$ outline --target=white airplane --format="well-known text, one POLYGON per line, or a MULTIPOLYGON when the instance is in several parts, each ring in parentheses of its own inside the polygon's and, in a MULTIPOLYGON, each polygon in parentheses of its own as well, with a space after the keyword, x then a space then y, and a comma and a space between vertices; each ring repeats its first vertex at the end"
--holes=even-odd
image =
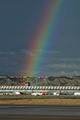
POLYGON ((46 95, 46 91, 44 91, 41 93, 37 92, 39 93, 32 92, 31 95, 38 96, 42 95, 46 95))
POLYGON ((74 95, 80 95, 80 92, 75 92, 74 95))

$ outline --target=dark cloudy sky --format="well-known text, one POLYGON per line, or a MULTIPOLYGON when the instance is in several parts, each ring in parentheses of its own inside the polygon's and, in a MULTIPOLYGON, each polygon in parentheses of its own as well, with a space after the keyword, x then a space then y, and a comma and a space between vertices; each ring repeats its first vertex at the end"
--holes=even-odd
MULTIPOLYGON (((28 64, 27 61, 28 56, 34 57, 34 51, 30 49, 30 46, 32 42, 32 35, 33 37, 37 28, 35 27, 38 25, 44 11, 50 0, 0 0, 0 75, 26 75, 26 72, 24 68, 24 65, 28 64)), ((67 76, 80 75, 80 0, 65 0, 67 5, 65 5, 65 9, 62 10, 64 10, 61 17, 58 22, 59 27, 58 28, 58 34, 55 36, 57 36, 55 39, 55 46, 53 42, 53 47, 52 47, 45 51, 46 50, 41 50, 46 53, 47 53, 47 55, 46 59, 47 59, 43 65, 43 72, 41 69, 40 75, 50 76, 48 75, 55 76, 65 75, 67 76), (50 62, 49 60, 50 58, 50 62)))

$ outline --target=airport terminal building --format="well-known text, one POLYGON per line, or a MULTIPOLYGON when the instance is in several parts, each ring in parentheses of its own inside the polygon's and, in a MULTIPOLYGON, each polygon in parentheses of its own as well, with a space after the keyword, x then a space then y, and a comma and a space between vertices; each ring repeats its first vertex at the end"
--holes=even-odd
POLYGON ((23 94, 21 93, 29 94, 33 92, 36 92, 34 93, 39 92, 43 92, 44 90, 48 93, 46 94, 53 94, 54 96, 54 93, 57 93, 57 95, 64 94, 66 95, 69 94, 67 95, 72 94, 73 95, 75 93, 80 93, 80 86, 28 86, 24 85, 26 86, 0 86, 0 94, 2 95, 3 94, 7 94, 5 95, 10 94, 23 94))

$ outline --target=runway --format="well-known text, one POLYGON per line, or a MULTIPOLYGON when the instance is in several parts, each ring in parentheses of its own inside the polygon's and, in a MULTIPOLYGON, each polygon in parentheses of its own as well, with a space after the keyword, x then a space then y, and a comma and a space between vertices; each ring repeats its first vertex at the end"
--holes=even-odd
POLYGON ((57 120, 65 120, 63 119, 68 120, 72 120, 70 119, 75 120, 80 120, 80 107, 75 107, 67 106, 69 107, 63 106, 64 107, 60 106, 47 106, 39 105, 41 106, 36 105, 38 106, 32 105, 34 106, 30 105, 23 105, 25 106, 21 105, 0 105, 0 120, 54 120, 52 119, 57 120))
POLYGON ((39 106, 32 105, 34 106, 30 105, 23 105, 25 106, 21 105, 22 106, 16 105, 5 105, 7 106, 3 105, 0 105, 0 114, 13 115, 47 115, 62 116, 80 116, 80 107, 76 107, 66 106, 44 106, 40 105, 42 106, 38 105, 39 106))

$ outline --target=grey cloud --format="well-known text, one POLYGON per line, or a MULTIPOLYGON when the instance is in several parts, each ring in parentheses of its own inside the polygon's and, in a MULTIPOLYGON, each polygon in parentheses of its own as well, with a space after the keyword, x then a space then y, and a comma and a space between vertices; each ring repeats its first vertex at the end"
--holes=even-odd
POLYGON ((20 53, 23 53, 31 56, 35 56, 32 51, 28 50, 21 50, 20 53))
POLYGON ((39 52, 37 53, 41 52, 49 54, 59 54, 61 52, 55 51, 51 51, 39 50, 22 50, 19 52, 27 55, 33 56, 37 55, 34 53, 39 52))
POLYGON ((10 52, 1 51, 0 54, 1 55, 15 55, 15 52, 10 51, 10 52))
POLYGON ((64 71, 60 71, 58 72, 54 72, 53 75, 56 76, 71 76, 80 75, 80 72, 78 71, 70 71, 68 72, 64 71))
POLYGON ((58 64, 49 64, 46 66, 45 64, 45 67, 57 69, 75 69, 80 70, 80 64, 78 65, 79 64, 69 63, 62 63, 58 64))
POLYGON ((80 61, 80 58, 62 58, 58 60, 65 61, 74 61, 75 62, 80 61))
POLYGON ((56 72, 52 71, 51 72, 49 71, 43 71, 42 75, 43 73, 45 77, 46 76, 58 76, 56 77, 61 76, 74 76, 78 75, 76 76, 80 75, 80 71, 74 70, 76 71, 69 71, 67 72, 63 70, 59 71, 54 71, 56 72))
POLYGON ((53 54, 59 54, 61 52, 57 51, 52 51, 40 50, 34 50, 36 51, 48 53, 53 54))

